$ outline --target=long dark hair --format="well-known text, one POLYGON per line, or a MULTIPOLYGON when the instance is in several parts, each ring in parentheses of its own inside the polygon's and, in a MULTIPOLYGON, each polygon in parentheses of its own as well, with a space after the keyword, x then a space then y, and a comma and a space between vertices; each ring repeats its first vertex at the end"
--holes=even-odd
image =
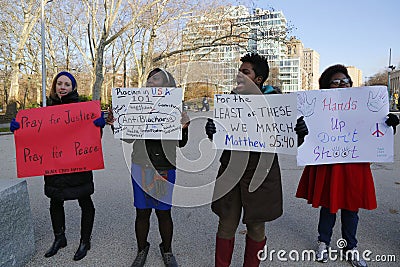
POLYGON ((347 68, 344 65, 338 64, 334 65, 333 65, 324 70, 319 79, 319 88, 322 89, 329 89, 332 76, 337 73, 341 73, 345 75, 350 81, 350 85, 352 88, 353 83, 350 76, 349 76, 347 68))

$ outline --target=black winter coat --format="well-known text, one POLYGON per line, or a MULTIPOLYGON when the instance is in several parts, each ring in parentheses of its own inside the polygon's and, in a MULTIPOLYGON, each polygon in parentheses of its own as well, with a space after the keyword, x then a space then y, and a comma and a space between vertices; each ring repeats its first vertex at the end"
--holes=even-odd
MULTIPOLYGON (((71 173, 54 175, 44 176, 44 182, 45 180, 44 189, 45 195, 50 198, 53 198, 61 200, 69 200, 76 199, 93 194, 94 192, 93 174, 92 171, 86 171, 84 172, 71 173)), ((50 100, 49 105, 54 105, 74 103, 79 102, 79 96, 76 90, 74 90, 60 99, 59 98, 50 96, 50 100)))

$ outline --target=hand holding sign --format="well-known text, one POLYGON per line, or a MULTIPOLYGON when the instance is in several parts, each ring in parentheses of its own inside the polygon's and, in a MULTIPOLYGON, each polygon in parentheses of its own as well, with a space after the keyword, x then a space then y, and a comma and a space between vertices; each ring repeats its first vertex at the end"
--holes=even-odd
POLYGON ((106 123, 105 119, 104 118, 104 112, 101 112, 101 116, 93 121, 94 125, 101 128, 105 128, 104 127, 106 123))
POLYGON ((399 119, 397 115, 390 113, 386 116, 388 117, 385 122, 387 125, 393 127, 394 135, 396 132, 396 128, 398 124, 399 126, 399 119))
POLYGON ((14 133, 14 131, 20 128, 20 123, 15 120, 17 119, 13 118, 10 124, 10 131, 14 133))

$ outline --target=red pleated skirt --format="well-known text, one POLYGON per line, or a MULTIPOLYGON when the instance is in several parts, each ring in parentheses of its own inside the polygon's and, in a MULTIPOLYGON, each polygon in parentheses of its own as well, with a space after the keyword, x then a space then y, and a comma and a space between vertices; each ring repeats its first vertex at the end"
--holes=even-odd
POLYGON ((306 199, 313 207, 321 207, 329 208, 331 213, 335 213, 340 209, 344 209, 352 211, 357 211, 361 208, 371 210, 377 207, 374 183, 369 163, 342 163, 338 164, 330 164, 306 166, 301 177, 295 197, 306 199))

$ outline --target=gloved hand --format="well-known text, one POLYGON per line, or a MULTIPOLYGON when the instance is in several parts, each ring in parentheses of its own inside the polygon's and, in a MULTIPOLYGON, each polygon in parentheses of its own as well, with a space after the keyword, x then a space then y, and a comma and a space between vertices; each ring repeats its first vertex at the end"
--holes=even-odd
POLYGON ((309 134, 308 129, 304 120, 304 116, 298 117, 296 125, 294 129, 295 130, 297 135, 300 137, 304 138, 304 137, 309 134))
POLYGON ((10 131, 14 133, 14 131, 20 128, 20 123, 15 120, 15 118, 13 118, 10 124, 10 131))
POLYGON ((213 134, 217 133, 216 132, 216 128, 215 125, 213 121, 213 119, 209 118, 208 117, 205 127, 206 134, 211 141, 213 140, 213 134))
POLYGON ((104 118, 104 112, 101 112, 101 117, 98 118, 93 121, 94 124, 98 127, 104 128, 104 127, 106 123, 105 119, 104 118))
POLYGON ((387 125, 393 127, 394 133, 395 135, 396 131, 396 128, 399 123, 399 117, 397 115, 390 113, 387 116, 388 118, 385 122, 387 125))
POLYGON ((304 141, 305 136, 309 134, 308 129, 304 120, 304 116, 298 117, 296 125, 294 129, 295 130, 298 137, 298 146, 300 146, 304 141))

